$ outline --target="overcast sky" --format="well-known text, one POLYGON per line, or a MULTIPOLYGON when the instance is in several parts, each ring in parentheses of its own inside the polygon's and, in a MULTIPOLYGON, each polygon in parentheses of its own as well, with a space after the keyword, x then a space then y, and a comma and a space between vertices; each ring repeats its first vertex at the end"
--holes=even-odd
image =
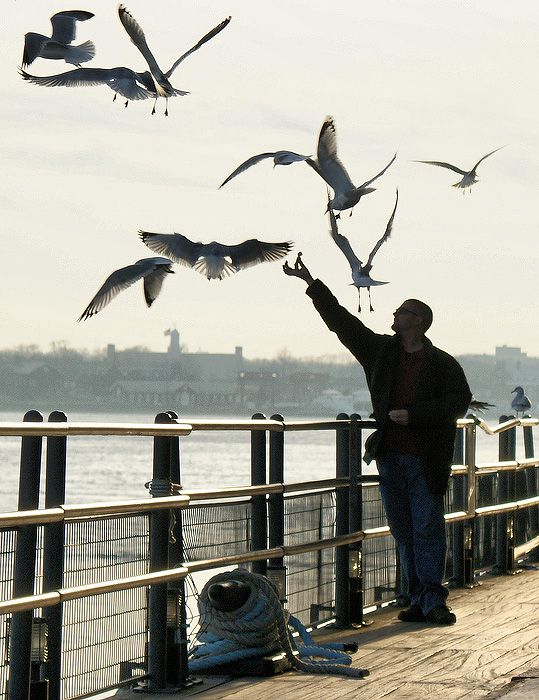
MULTIPOLYGON (((539 356, 538 307, 539 218, 538 59, 539 6, 535 0, 378 0, 374 2, 284 0, 262 3, 251 0, 127 0, 127 7, 144 29, 149 45, 164 70, 213 26, 231 14, 229 27, 185 61, 171 77, 174 85, 192 94, 170 100, 167 118, 162 99, 151 116, 152 100, 132 102, 125 108, 108 87, 47 88, 24 82, 18 74, 25 32, 50 33, 50 15, 70 7, 48 0, 5 0, 3 7, 0 162, 2 172, 0 253, 3 261, 0 348, 37 344, 44 350, 62 340, 75 349, 98 350, 113 342, 119 349, 142 345, 161 352, 169 345, 163 331, 176 326, 188 351, 231 352, 240 344, 247 358, 273 357, 285 349, 295 357, 343 354, 343 349, 316 314, 300 280, 284 276, 280 261, 253 267, 224 280, 209 282, 193 270, 177 266, 150 310, 144 304, 141 282, 121 294, 94 318, 76 323, 84 308, 111 271, 153 254, 139 239, 136 231, 179 232, 194 240, 234 243, 253 237, 268 241, 294 240, 291 264, 300 250, 313 275, 323 279, 346 307, 357 312, 357 290, 352 286, 348 264, 328 235, 325 184, 303 163, 273 169, 271 160, 258 164, 219 190, 218 185, 241 162, 255 153, 284 149, 315 155, 319 129, 326 115, 334 116, 340 157, 356 185, 375 175, 397 151, 396 162, 340 226, 363 261, 386 227, 398 186, 399 200, 393 234, 374 259, 373 277, 390 283, 372 290, 373 314, 365 303, 360 317, 378 332, 389 332, 393 311, 406 297, 421 297, 434 308, 435 322, 429 334, 435 344, 454 354, 493 353, 496 345, 519 346, 531 356, 539 356), (450 186, 461 178, 452 171, 412 161, 443 160, 470 169, 481 156, 501 146, 505 147, 479 165, 479 182, 465 193, 450 186)), ((97 56, 85 66, 147 68, 119 22, 115 0, 87 0, 76 7, 94 12, 96 17, 79 25, 75 43, 93 39, 97 56)), ((62 61, 37 59, 27 70, 36 75, 53 75, 73 68, 62 61)))

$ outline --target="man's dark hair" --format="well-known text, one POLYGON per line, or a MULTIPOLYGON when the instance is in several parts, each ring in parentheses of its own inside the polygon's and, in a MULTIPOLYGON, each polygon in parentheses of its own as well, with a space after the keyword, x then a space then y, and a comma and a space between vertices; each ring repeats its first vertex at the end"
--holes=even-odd
POLYGON ((422 329, 424 333, 429 329, 432 323, 433 319, 433 313, 431 308, 425 303, 419 300, 415 299, 409 299, 405 302, 411 310, 423 319, 422 329))

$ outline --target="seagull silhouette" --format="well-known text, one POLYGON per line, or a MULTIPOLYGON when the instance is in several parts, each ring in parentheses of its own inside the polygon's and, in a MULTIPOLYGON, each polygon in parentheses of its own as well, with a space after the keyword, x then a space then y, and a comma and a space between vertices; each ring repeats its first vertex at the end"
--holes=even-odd
POLYGON ((193 242, 181 234, 176 233, 170 234, 154 233, 143 231, 139 231, 140 238, 152 251, 168 257, 176 263, 189 267, 206 276, 208 280, 215 279, 221 279, 246 268, 263 262, 276 260, 285 256, 290 250, 293 242, 270 243, 252 239, 236 245, 226 245, 213 241, 209 243, 193 242))
POLYGON ((322 125, 318 141, 316 161, 310 158, 306 159, 306 163, 316 171, 334 191, 333 197, 329 202, 327 211, 351 209, 357 204, 363 195, 373 192, 376 189, 368 186, 384 174, 396 158, 396 153, 388 164, 376 175, 358 187, 355 187, 342 163, 337 155, 336 133, 333 118, 328 116, 322 125))
POLYGON ((30 65, 37 57, 56 60, 64 60, 68 63, 79 65, 92 59, 95 54, 95 45, 90 40, 76 46, 72 45, 76 32, 76 21, 84 21, 94 17, 93 13, 83 10, 59 11, 51 17, 52 31, 51 37, 32 32, 26 33, 23 52, 22 67, 30 65))
POLYGON ((168 116, 168 98, 175 96, 183 96, 190 93, 173 87, 169 80, 173 72, 182 61, 223 30, 230 23, 231 17, 225 19, 206 34, 192 47, 175 61, 169 70, 165 72, 162 71, 148 46, 143 30, 124 5, 119 5, 118 12, 120 20, 132 42, 138 49, 145 59, 148 65, 155 84, 155 100, 152 114, 155 114, 155 105, 158 97, 165 97, 166 105, 164 114, 168 116))
POLYGON ((23 79, 37 85, 52 87, 62 86, 69 87, 106 85, 112 89, 115 94, 113 100, 115 100, 118 94, 126 98, 125 107, 130 100, 136 100, 147 99, 155 96, 154 83, 149 72, 137 73, 126 67, 116 67, 111 69, 99 68, 77 68, 60 74, 48 76, 34 76, 21 69, 18 70, 23 79))
POLYGON ((469 410, 476 411, 482 413, 492 407, 495 407, 495 405, 483 400, 477 400, 473 395, 469 405, 469 410))
POLYGON ((519 413, 524 414, 525 411, 530 411, 532 404, 528 396, 525 395, 522 386, 518 386, 510 393, 515 393, 515 397, 513 399, 511 404, 511 408, 516 411, 517 417, 519 413))
POLYGON ((306 161, 311 157, 290 151, 284 150, 279 151, 262 153, 251 157, 245 161, 232 172, 221 184, 219 188, 223 187, 227 183, 236 176, 262 160, 270 158, 273 158, 274 162, 274 167, 278 165, 289 165, 295 162, 306 161))
POLYGON ((358 288, 358 311, 361 312, 361 288, 367 288, 368 292, 370 312, 374 310, 372 306, 370 287, 386 284, 388 283, 371 279, 370 274, 374 257, 382 244, 390 237, 398 202, 398 190, 397 190, 395 204, 383 236, 379 239, 370 253, 366 264, 364 265, 354 252, 347 238, 338 232, 336 217, 328 203, 331 229, 330 234, 337 245, 348 260, 352 273, 353 284, 358 288))
POLYGON ((418 160, 413 162, 417 162, 435 165, 449 169, 463 176, 460 181, 452 185, 452 186, 463 190, 463 194, 466 188, 470 187, 478 181, 476 170, 480 163, 485 159, 504 147, 504 145, 490 152, 478 160, 471 170, 467 171, 461 169, 447 162, 418 160))
POLYGON ((146 305, 150 307, 159 294, 164 280, 167 274, 173 273, 171 260, 161 257, 154 257, 142 259, 133 264, 114 271, 106 280, 80 316, 78 321, 85 320, 96 314, 106 306, 122 291, 143 278, 143 288, 146 305))

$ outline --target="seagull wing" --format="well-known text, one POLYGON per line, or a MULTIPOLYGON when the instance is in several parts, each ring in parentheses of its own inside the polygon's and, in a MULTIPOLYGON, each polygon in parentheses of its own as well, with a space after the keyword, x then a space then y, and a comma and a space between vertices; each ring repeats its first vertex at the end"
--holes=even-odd
POLYGON ((181 62, 190 55, 201 47, 201 46, 214 37, 219 33, 229 24, 231 17, 229 16, 205 35, 190 49, 177 59, 168 71, 163 75, 168 79, 181 62))
POLYGON ((52 16, 50 20, 52 25, 52 40, 62 44, 69 44, 75 39, 76 31, 76 21, 84 21, 94 17, 93 13, 83 10, 73 10, 71 11, 61 11, 52 16))
POLYGON ((120 20, 135 47, 136 46, 147 62, 151 72, 156 80, 161 80, 164 75, 151 51, 148 46, 143 30, 138 23, 129 12, 124 5, 119 5, 118 12, 120 20))
POLYGON ((413 162, 417 162, 430 164, 446 168, 451 170, 459 174, 463 175, 467 175, 469 171, 465 171, 451 164, 445 162, 417 160, 413 162))
MULTIPOLYGON (((253 156, 249 158, 241 164, 222 182, 219 188, 223 187, 223 186, 236 176, 262 160, 269 158, 273 158, 277 155, 287 153, 283 151, 277 152, 269 152, 263 153, 253 156)), ((290 153, 292 156, 292 152, 287 152, 290 153)))
MULTIPOLYGON (((126 68, 114 68, 110 69, 96 68, 77 68, 63 73, 49 76, 34 76, 21 69, 19 72, 23 79, 38 85, 51 87, 62 86, 67 87, 90 86, 105 84, 111 85, 117 80, 121 78, 131 78, 136 82, 136 76, 134 72, 126 68)), ((131 99, 138 99, 134 95, 140 91, 144 97, 150 96, 143 88, 139 87, 130 95, 123 95, 131 99)))
POLYGON ((150 297, 145 293, 147 306, 149 307, 161 289, 162 279, 158 280, 167 270, 170 271, 171 261, 165 258, 147 258, 140 260, 133 264, 114 271, 106 280, 81 315, 78 320, 85 320, 99 312, 122 291, 141 279, 153 274, 160 268, 159 273, 149 283, 150 297))
POLYGON ((329 209, 328 213, 330 221, 330 235, 336 244, 345 256, 351 268, 352 272, 357 271, 362 265, 362 263, 353 250, 347 237, 338 232, 337 222, 333 210, 329 209))
POLYGON ((366 187, 383 175, 392 164, 396 158, 396 152, 395 154, 388 164, 382 169, 379 173, 369 180, 363 183, 358 189, 361 189, 366 187))
POLYGON ((155 258, 155 268, 148 274, 144 276, 143 285, 143 290, 146 303, 149 308, 160 293, 162 288, 163 282, 167 275, 173 272, 170 260, 163 258, 155 258), (157 262, 161 260, 162 262, 157 262))
POLYGON ((149 247, 152 251, 165 256, 177 263, 189 267, 193 267, 202 254, 203 244, 199 242, 194 242, 179 233, 167 234, 139 231, 139 235, 145 245, 149 247))
POLYGON ((23 51, 22 66, 29 66, 35 59, 41 55, 42 48, 46 42, 50 40, 49 38, 37 33, 30 32, 25 35, 25 41, 23 51))
MULTIPOLYGON (((332 117, 327 117, 322 126, 319 137, 317 149, 317 160, 315 169, 322 178, 332 187, 335 192, 346 192, 355 189, 355 188, 347 172, 337 155, 337 149, 335 127, 332 117)), ((309 158, 306 162, 313 167, 313 163, 309 158)))
POLYGON ((492 151, 481 158, 478 161, 474 166, 472 170, 472 171, 476 171, 475 170, 482 161, 496 152, 500 150, 505 146, 502 146, 492 151))
POLYGON ((378 250, 385 241, 387 241, 391 234, 395 215, 397 209, 398 201, 398 189, 396 192, 396 199, 395 203, 394 208, 386 226, 386 229, 382 237, 377 242, 369 255, 367 262, 364 269, 368 275, 372 267, 372 262, 378 250))
POLYGON ((289 253, 292 247, 292 242, 290 241, 275 243, 261 241, 257 239, 249 239, 237 245, 229 246, 218 244, 224 256, 230 257, 232 263, 236 268, 243 269, 264 262, 274 261, 283 257, 289 253))

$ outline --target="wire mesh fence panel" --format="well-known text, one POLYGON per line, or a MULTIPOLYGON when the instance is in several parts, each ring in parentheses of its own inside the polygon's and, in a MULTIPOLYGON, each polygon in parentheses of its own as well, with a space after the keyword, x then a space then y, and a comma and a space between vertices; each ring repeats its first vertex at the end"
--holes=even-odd
MULTIPOLYGON (((144 674, 147 636, 147 588, 139 587, 67 601, 63 604, 62 673, 62 698, 72 698, 96 692, 144 674)), ((73 587, 144 574, 149 571, 149 519, 146 514, 67 522, 65 530, 64 568, 64 587, 73 587)))
MULTIPOLYGON (((287 578, 286 607, 305 625, 316 623, 333 617, 335 608, 335 550, 331 548, 285 557, 284 563, 287 568, 287 578)), ((331 492, 292 496, 285 499, 285 545, 294 545, 303 544, 315 540, 333 537, 335 533, 335 494, 331 492)))

